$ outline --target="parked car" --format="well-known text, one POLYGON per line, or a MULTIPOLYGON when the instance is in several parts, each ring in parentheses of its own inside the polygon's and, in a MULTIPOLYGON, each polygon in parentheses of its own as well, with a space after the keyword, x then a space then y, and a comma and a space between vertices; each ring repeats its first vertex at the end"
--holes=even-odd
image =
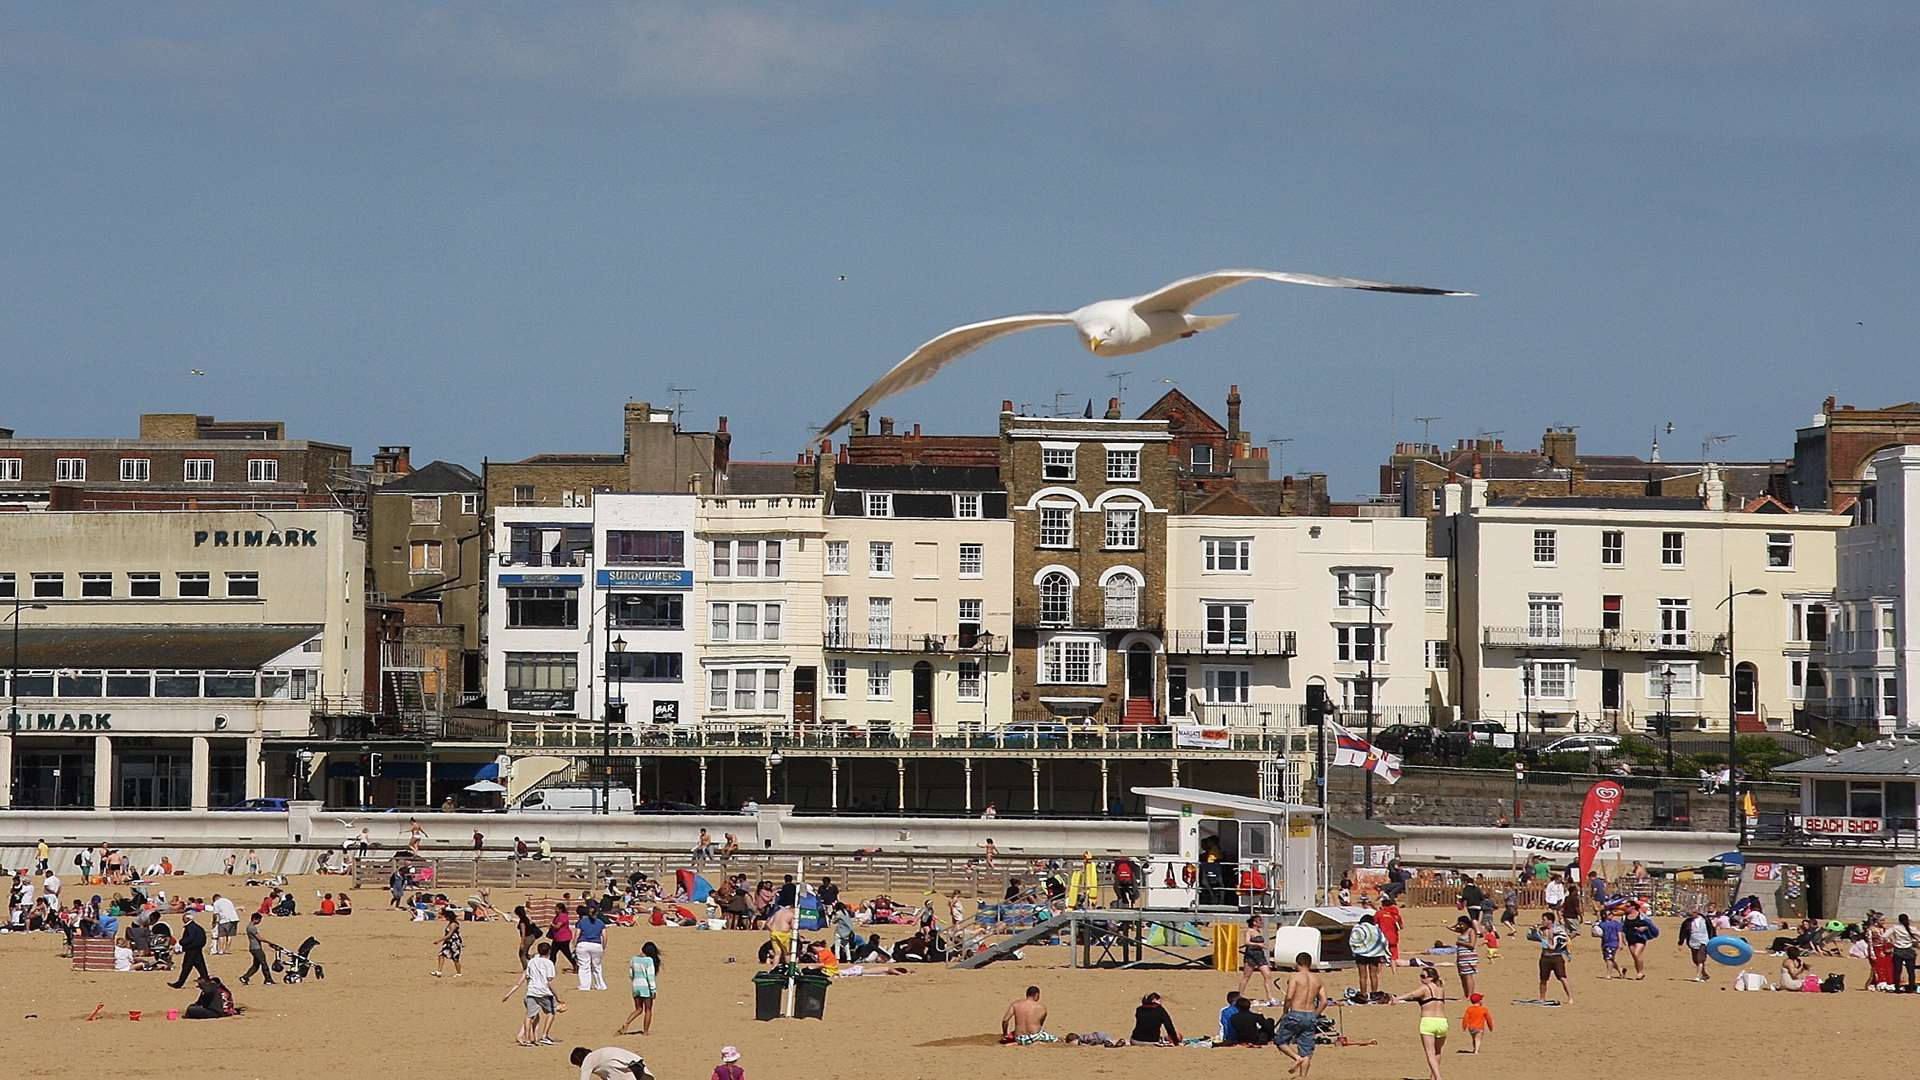
POLYGON ((1542 748, 1541 753, 1547 755, 1566 753, 1583 753, 1592 752, 1604 755, 1616 754, 1621 750, 1623 743, 1619 736, 1604 734, 1577 734, 1556 740, 1542 748))
POLYGON ((249 799, 237 804, 219 808, 222 811, 284 813, 288 811, 290 800, 286 798, 267 797, 249 799))
MULTIPOLYGON (((536 788, 526 793, 507 809, 511 813, 597 813, 602 805, 602 789, 596 785, 569 785, 536 788)), ((612 813, 630 813, 636 810, 635 792, 630 788, 614 784, 608 792, 608 804, 612 813)))
POLYGON ((1373 740, 1374 744, 1385 751, 1405 757, 1428 755, 1438 752, 1440 748, 1439 731, 1427 725, 1395 724, 1378 731, 1373 740))
POLYGON ((1502 722, 1488 720, 1458 722, 1445 729, 1448 734, 1475 744, 1495 744, 1495 735, 1507 735, 1508 731, 1502 722))

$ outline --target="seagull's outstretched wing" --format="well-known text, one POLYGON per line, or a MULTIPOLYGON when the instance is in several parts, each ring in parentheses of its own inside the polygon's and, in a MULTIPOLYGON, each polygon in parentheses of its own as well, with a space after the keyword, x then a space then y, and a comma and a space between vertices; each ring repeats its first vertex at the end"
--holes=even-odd
POLYGON ((1183 312, 1214 294, 1254 280, 1265 280, 1303 285, 1425 295, 1471 296, 1476 294, 1429 287, 1389 283, 1344 277, 1259 270, 1232 269, 1216 271, 1183 279, 1132 300, 1136 311, 1166 311, 1183 312))
POLYGON ((863 410, 890 396, 928 381, 945 365, 1002 336, 1039 327, 1073 323, 1069 314, 1036 314, 1010 316, 956 327, 925 343, 865 390, 821 429, 819 435, 824 437, 848 423, 863 410))

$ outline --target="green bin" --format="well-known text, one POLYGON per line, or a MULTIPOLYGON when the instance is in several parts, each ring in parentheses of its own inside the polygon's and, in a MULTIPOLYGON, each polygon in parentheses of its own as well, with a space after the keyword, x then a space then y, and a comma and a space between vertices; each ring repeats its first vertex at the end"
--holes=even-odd
POLYGON ((828 989, 831 984, 830 977, 820 974, 801 974, 796 980, 795 1005, 795 1018, 824 1019, 828 989))
POLYGON ((782 999, 788 983, 787 975, 772 972, 763 972, 753 976, 755 991, 755 1020, 768 1021, 782 1017, 782 999))

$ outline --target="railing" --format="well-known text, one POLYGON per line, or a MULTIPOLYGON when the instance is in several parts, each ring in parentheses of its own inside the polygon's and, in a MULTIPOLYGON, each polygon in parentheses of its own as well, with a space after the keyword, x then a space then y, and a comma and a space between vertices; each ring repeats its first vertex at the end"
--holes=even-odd
POLYGON ((1490 647, 1594 649, 1608 651, 1666 653, 1715 653, 1724 651, 1725 636, 1700 632, 1602 628, 1562 627, 1557 630, 1517 626, 1491 626, 1483 628, 1483 644, 1490 647))
MULTIPOLYGON (((1184 754, 1233 753, 1278 753, 1287 750, 1289 731, 1277 724, 1272 730, 1236 727, 1223 739, 1201 746, 1180 743, 1176 736, 1180 724, 1122 725, 1027 722, 990 730, 940 732, 868 726, 859 728, 822 723, 807 725, 711 721, 689 725, 634 729, 615 727, 612 744, 620 749, 737 750, 908 750, 1042 752, 1067 753, 1090 751, 1179 751, 1184 754)), ((516 749, 600 749, 604 732, 599 722, 557 719, 511 722, 510 745, 516 749)))
POLYGON ((359 698, 330 698, 315 706, 310 723, 309 737, 322 740, 404 739, 429 742, 458 741, 505 743, 509 736, 508 721, 494 717, 460 716, 387 715, 363 711, 359 698))
POLYGON ((1044 630, 1137 630, 1151 632, 1159 631, 1162 624, 1162 612, 1141 604, 1137 610, 1119 611, 1107 609, 1103 599, 1099 610, 1090 613, 1084 612, 1077 606, 1065 623, 1043 617, 1040 604, 1015 600, 1014 613, 1014 626, 1037 628, 1044 630))
POLYGON ((1254 631, 1223 635, 1202 631, 1170 631, 1167 636, 1167 651, 1175 654, 1198 655, 1230 655, 1292 657, 1297 655, 1297 636, 1295 631, 1254 631))
POLYGON ((822 634, 823 648, 833 651, 881 653, 943 653, 1004 655, 1009 652, 1010 640, 1008 636, 983 632, 972 636, 970 643, 963 641, 963 635, 921 634, 897 634, 830 630, 822 634))
POLYGON ((519 555, 509 554, 508 562, 503 565, 506 569, 534 567, 583 568, 590 564, 592 552, 587 549, 565 552, 532 552, 519 555))
POLYGON ((1877 819, 1776 814, 1761 814, 1756 823, 1748 827, 1748 839, 1753 845, 1832 850, 1891 851, 1920 851, 1920 822, 1912 817, 1877 819), (1877 829, 1866 830, 1866 825, 1878 825, 1877 829))

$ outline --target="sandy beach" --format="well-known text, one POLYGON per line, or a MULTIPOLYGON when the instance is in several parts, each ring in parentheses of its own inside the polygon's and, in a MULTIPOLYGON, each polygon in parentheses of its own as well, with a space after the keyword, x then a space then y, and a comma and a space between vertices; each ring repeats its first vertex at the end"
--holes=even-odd
MULTIPOLYGON (((166 973, 72 973, 54 935, 0 934, 0 1045, 14 1075, 33 1077, 130 1076, 316 1080, 398 1070, 488 1078, 568 1077, 567 1049, 618 1043, 644 1054, 660 1080, 705 1080, 723 1043, 738 1044, 752 1078, 1052 1078, 1069 1067, 1079 1074, 1211 1078, 1224 1066, 1270 1076, 1282 1063, 1269 1049, 1001 1047, 995 1041, 1000 1011, 1031 982, 1042 987, 1054 1032, 1100 1030, 1124 1036, 1141 993, 1161 992, 1183 1036, 1209 1033, 1233 977, 1206 971, 1074 971, 1063 948, 1030 948, 1024 961, 967 972, 926 964, 901 977, 842 979, 832 987, 826 1021, 753 1021, 750 979, 761 934, 644 927, 609 931, 610 991, 582 993, 564 970, 557 987, 568 1007, 554 1027, 558 1047, 523 1049, 513 1043, 521 1002, 500 1000, 517 975, 513 929, 505 923, 466 925, 465 976, 434 979, 435 927, 387 909, 383 892, 358 890, 355 915, 342 919, 306 915, 268 921, 266 937, 288 945, 316 935, 327 978, 294 986, 238 987, 245 954, 208 958, 248 1012, 233 1020, 166 1022, 165 1010, 186 1005, 193 994, 166 987, 166 973), (631 1004, 624 990, 625 960, 652 939, 665 957, 653 1035, 613 1038, 631 1004)), ((1479 1058, 1449 1053, 1447 1077, 1513 1079, 1598 1066, 1615 1075, 1672 1075, 1689 1068, 1722 1069, 1735 1054, 1744 1080, 1805 1076, 1816 1065, 1838 1076, 1901 1076, 1919 1045, 1920 1000, 1851 990, 1843 995, 1741 994, 1728 990, 1735 969, 1715 967, 1713 984, 1696 985, 1674 941, 1674 920, 1663 920, 1644 983, 1605 981, 1595 940, 1577 941, 1572 968, 1578 1000, 1572 1007, 1549 1009, 1509 1004, 1535 995, 1535 949, 1511 940, 1480 975, 1497 1027, 1479 1058)), ((1424 1077, 1412 1006, 1345 1008, 1345 1034, 1378 1045, 1320 1048, 1314 1077, 1424 1077)), ((1451 912, 1415 909, 1405 943, 1430 944, 1451 912)), ((209 896, 234 884, 221 878, 175 878, 167 892, 209 896)), ((1845 972, 1850 988, 1865 982, 1865 962, 1823 958, 1815 970, 1845 972)), ((303 909, 342 878, 296 878, 303 909)), ((258 904, 263 889, 232 888, 243 912, 258 904)), ((1413 973, 1396 969, 1386 987, 1399 993, 1413 988, 1413 973)), ((1754 968, 1776 977, 1778 964, 1761 955, 1754 968)), ((1449 1004, 1457 1035, 1464 1002, 1449 1004)), ((1444 968, 1449 994, 1459 989, 1451 969, 1444 968)))

